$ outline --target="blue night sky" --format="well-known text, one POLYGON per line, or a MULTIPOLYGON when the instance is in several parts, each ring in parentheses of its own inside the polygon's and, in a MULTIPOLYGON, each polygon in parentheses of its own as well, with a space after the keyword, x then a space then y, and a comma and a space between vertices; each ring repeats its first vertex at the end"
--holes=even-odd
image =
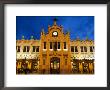
POLYGON ((40 37, 41 29, 44 28, 45 34, 48 30, 48 25, 52 26, 53 24, 53 19, 56 18, 57 18, 57 24, 58 26, 61 25, 63 26, 63 30, 65 34, 68 30, 70 32, 70 36, 71 40, 73 40, 77 38, 78 37, 83 40, 86 39, 87 36, 89 38, 87 39, 94 40, 94 16, 17 16, 16 19, 16 38, 17 40, 22 38, 23 35, 25 38, 26 39, 30 39, 31 36, 34 36, 35 39, 40 39, 40 37))

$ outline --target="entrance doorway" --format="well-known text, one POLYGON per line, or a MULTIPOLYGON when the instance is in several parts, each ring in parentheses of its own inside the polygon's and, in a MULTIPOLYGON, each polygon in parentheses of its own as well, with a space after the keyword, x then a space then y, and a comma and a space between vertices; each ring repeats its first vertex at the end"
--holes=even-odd
POLYGON ((50 63, 50 73, 53 74, 59 74, 60 72, 60 58, 56 57, 52 57, 54 58, 51 58, 50 63))

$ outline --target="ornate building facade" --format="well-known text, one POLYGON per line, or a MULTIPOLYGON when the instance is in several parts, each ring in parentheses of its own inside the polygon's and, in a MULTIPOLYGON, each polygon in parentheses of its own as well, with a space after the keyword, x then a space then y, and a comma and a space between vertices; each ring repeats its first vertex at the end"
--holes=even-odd
POLYGON ((70 34, 68 31, 66 34, 63 32, 63 28, 60 24, 60 26, 58 26, 56 20, 54 20, 54 22, 52 26, 49 25, 48 27, 48 31, 46 34, 42 28, 42 30, 40 40, 35 40, 32 35, 30 40, 26 40, 23 35, 22 40, 17 40, 16 43, 16 73, 19 74, 57 74, 94 74, 94 41, 87 38, 86 40, 81 40, 78 38, 75 40, 70 40, 70 34))

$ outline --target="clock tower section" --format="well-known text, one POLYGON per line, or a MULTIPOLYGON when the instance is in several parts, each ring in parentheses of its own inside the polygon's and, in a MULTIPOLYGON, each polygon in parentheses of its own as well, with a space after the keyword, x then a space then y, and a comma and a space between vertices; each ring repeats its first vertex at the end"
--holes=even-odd
POLYGON ((41 39, 40 55, 39 71, 39 73, 52 74, 60 74, 67 73, 67 74, 71 73, 71 56, 70 51, 71 53, 70 48, 70 35, 68 31, 66 34, 64 34, 63 29, 63 28, 60 24, 60 26, 57 25, 57 21, 58 20, 54 19, 54 22, 52 26, 49 25, 48 27, 48 31, 46 34, 42 28, 41 36, 40 40, 41 39))

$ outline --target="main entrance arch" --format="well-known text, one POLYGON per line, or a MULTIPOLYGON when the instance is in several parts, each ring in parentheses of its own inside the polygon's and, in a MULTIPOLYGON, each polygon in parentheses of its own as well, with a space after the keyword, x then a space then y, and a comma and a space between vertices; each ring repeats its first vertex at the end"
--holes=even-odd
POLYGON ((52 57, 50 60, 50 73, 53 74, 59 74, 60 72, 60 58, 56 57, 52 57))

